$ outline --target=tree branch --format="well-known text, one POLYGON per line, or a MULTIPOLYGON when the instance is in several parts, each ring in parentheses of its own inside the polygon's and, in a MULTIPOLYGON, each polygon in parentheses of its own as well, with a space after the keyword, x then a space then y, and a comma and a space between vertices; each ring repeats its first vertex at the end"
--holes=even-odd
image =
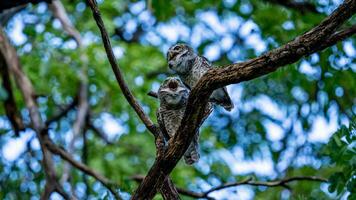
POLYGON ((88 128, 89 129, 90 129, 100 138, 107 144, 110 145, 114 145, 114 143, 108 139, 108 138, 107 134, 103 132, 104 131, 99 128, 95 127, 93 123, 88 118, 86 125, 88 128))
MULTIPOLYGON (((69 143, 68 152, 73 155, 75 149, 74 144, 76 140, 82 133, 85 128, 87 115, 89 110, 88 93, 88 79, 87 75, 88 67, 88 60, 85 54, 84 55, 82 38, 80 34, 72 24, 64 7, 60 0, 53 0, 49 5, 49 7, 55 17, 60 21, 63 28, 65 32, 75 40, 79 49, 80 55, 80 59, 82 64, 81 69, 79 73, 80 82, 78 98, 78 106, 76 119, 73 125, 72 132, 72 138, 69 143)), ((63 183, 69 180, 70 176, 70 172, 71 170, 70 165, 66 164, 65 163, 61 181, 63 183)))
POLYGON ((121 71, 116 61, 111 45, 109 37, 103 22, 101 18, 101 15, 95 0, 87 0, 88 3, 92 11, 93 15, 94 18, 100 30, 103 42, 106 52, 109 61, 119 86, 128 102, 135 111, 146 127, 152 134, 156 135, 158 134, 157 129, 157 128, 153 123, 149 117, 145 114, 142 108, 133 95, 127 85, 125 81, 121 71))
POLYGON ((18 110, 14 97, 12 87, 9 70, 7 64, 6 65, 6 60, 3 55, 0 55, 0 71, 2 79, 2 86, 5 90, 7 94, 6 96, 7 96, 3 103, 4 103, 5 112, 10 122, 16 136, 19 136, 19 132, 25 129, 25 127, 23 123, 22 118, 18 110))
POLYGON ((71 103, 65 106, 65 107, 60 110, 62 111, 60 111, 50 118, 45 122, 46 127, 47 127, 54 122, 58 121, 59 120, 63 117, 67 115, 69 112, 70 111, 75 108, 75 107, 78 103, 78 97, 76 96, 71 103))
POLYGON ((111 193, 115 196, 116 199, 122 199, 118 193, 117 193, 113 187, 117 185, 112 181, 101 175, 100 174, 84 164, 80 162, 75 160, 70 154, 63 149, 54 144, 51 140, 47 137, 45 141, 45 144, 48 149, 53 153, 60 156, 63 160, 65 160, 71 164, 71 165, 80 170, 84 173, 89 175, 93 177, 100 182, 107 188, 109 189, 111 193))
POLYGON ((70 199, 68 195, 64 193, 64 191, 60 185, 58 184, 57 177, 52 156, 46 147, 43 142, 44 137, 47 136, 48 132, 45 125, 42 120, 35 98, 35 92, 29 78, 25 75, 20 66, 19 59, 17 55, 16 51, 9 41, 1 28, 0 29, 0 50, 2 55, 5 59, 10 72, 15 78, 17 85, 21 92, 26 106, 29 111, 32 126, 35 131, 40 144, 43 158, 42 163, 46 178, 46 183, 45 190, 40 199, 45 199, 54 191, 60 191, 64 199, 70 199))
POLYGON ((339 27, 355 13, 356 9, 356 0, 346 0, 329 16, 313 29, 288 43, 261 56, 241 63, 233 64, 218 68, 214 68, 208 71, 198 82, 191 92, 188 101, 186 111, 179 128, 177 132, 169 142, 169 147, 165 155, 156 159, 153 165, 147 175, 133 195, 131 199, 152 199, 155 194, 160 187, 167 176, 174 168, 188 147, 204 116, 205 107, 207 106, 209 97, 213 90, 230 84, 234 84, 253 79, 275 71, 279 68, 288 64, 294 63, 304 56, 309 55, 317 50, 321 50, 320 45, 329 39, 336 30, 339 27))
MULTIPOLYGON (((177 188, 177 190, 180 194, 191 197, 196 198, 215 199, 209 196, 210 193, 231 187, 234 187, 244 185, 256 186, 277 187, 288 187, 287 184, 292 182, 299 181, 308 181, 323 182, 327 182, 327 179, 319 177, 311 176, 295 176, 297 177, 293 177, 276 180, 268 181, 254 181, 251 176, 241 181, 229 183, 226 183, 219 186, 214 187, 204 192, 196 192, 182 188, 177 188)), ((140 182, 144 179, 144 176, 140 175, 136 175, 131 177, 131 179, 140 182)))

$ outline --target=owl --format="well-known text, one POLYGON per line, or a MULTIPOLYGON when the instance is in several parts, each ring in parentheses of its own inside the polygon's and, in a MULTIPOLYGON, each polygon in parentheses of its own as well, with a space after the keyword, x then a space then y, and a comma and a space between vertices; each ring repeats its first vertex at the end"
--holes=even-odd
MULTIPOLYGON (((211 64, 205 57, 197 55, 191 47, 185 44, 176 44, 169 48, 167 55, 168 62, 169 68, 175 72, 189 89, 193 88, 198 81, 208 70, 212 68, 211 64)), ((226 87, 222 87, 214 90, 209 100, 209 101, 218 105, 222 106, 225 110, 230 111, 232 110, 234 106, 228 94, 226 87)))
MULTIPOLYGON (((160 104, 159 108, 157 112, 157 117, 158 123, 166 140, 174 136, 178 129, 185 112, 187 102, 189 94, 189 90, 182 82, 178 77, 168 77, 161 85, 158 91, 158 97, 160 104)), ((185 162, 190 165, 198 161, 200 157, 199 152, 199 146, 198 142, 199 138, 199 133, 196 133, 191 144, 186 152, 185 151, 184 158, 185 162)))

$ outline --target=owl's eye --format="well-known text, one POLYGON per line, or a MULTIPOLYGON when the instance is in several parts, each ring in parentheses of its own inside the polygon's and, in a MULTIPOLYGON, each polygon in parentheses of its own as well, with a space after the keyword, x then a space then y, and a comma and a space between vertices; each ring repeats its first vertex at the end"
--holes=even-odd
POLYGON ((176 46, 175 48, 174 46, 174 50, 180 50, 182 48, 180 46, 176 46))

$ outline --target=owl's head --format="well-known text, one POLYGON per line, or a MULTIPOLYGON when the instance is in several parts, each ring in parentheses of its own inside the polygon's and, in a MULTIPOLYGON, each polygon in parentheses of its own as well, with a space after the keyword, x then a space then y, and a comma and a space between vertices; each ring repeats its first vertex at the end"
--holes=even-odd
POLYGON ((161 85, 158 91, 158 97, 160 101, 161 105, 166 105, 174 109, 182 107, 188 99, 189 91, 178 77, 167 77, 161 85))
POLYGON ((182 43, 177 44, 170 47, 167 53, 167 57, 169 68, 178 73, 179 74, 183 74, 188 73, 192 66, 192 61, 196 58, 196 54, 192 48, 186 44, 182 43))

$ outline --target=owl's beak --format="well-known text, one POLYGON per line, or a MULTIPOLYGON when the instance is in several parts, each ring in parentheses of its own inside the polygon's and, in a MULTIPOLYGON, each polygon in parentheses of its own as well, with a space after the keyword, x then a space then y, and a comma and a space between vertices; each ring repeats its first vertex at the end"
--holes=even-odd
POLYGON ((172 56, 172 52, 168 52, 167 57, 168 60, 171 60, 172 56))
POLYGON ((174 91, 177 90, 178 86, 178 82, 174 81, 170 81, 168 85, 169 88, 174 91))

